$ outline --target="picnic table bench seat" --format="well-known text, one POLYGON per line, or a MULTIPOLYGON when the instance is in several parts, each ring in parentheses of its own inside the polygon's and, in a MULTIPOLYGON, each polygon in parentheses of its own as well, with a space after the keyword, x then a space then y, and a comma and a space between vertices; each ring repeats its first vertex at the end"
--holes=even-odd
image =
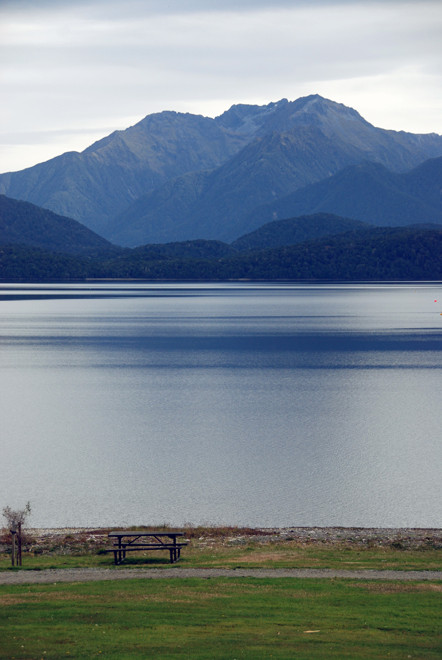
POLYGON ((188 540, 177 541, 177 538, 184 536, 183 532, 165 532, 161 531, 143 532, 133 532, 117 531, 119 532, 109 532, 108 537, 114 540, 113 547, 105 550, 105 552, 113 552, 115 564, 120 564, 126 559, 126 552, 130 551, 151 550, 165 550, 169 552, 170 559, 170 563, 174 563, 180 559, 181 549, 188 544, 188 540))

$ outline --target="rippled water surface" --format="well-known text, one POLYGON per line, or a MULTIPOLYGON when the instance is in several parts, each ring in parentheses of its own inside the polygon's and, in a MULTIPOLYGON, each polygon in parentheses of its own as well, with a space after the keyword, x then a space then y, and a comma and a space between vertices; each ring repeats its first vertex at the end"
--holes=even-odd
POLYGON ((0 505, 22 506, 30 499, 33 526, 213 523, 258 526, 318 525, 371 526, 441 526, 442 404, 442 286, 438 284, 340 285, 243 284, 187 285, 140 284, 0 286, 1 397, 0 402, 0 505))

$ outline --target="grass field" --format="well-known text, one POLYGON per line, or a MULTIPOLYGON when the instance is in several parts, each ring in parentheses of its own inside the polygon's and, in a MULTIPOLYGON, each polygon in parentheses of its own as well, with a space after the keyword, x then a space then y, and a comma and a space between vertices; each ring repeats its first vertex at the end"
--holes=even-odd
POLYGON ((442 658, 442 647, 440 635, 442 583, 369 582, 346 580, 249 579, 183 579, 18 586, 0 586, 0 658, 162 658, 246 658, 252 660, 267 658, 325 659, 364 658, 442 658))
MULTIPOLYGON (((126 658, 251 659, 277 658, 296 659, 329 659, 442 658, 442 582, 414 582, 345 580, 233 578, 105 581, 101 582, 0 586, 0 658, 16 659, 65 658, 126 658)), ((176 567, 264 568, 269 567, 363 569, 442 570, 440 543, 432 538, 413 548, 397 542, 374 543, 328 542, 302 542, 296 539, 269 539, 235 530, 208 530, 189 530, 190 543, 176 567)), ((46 568, 106 567, 118 572, 120 567, 113 567, 113 555, 101 552, 108 543, 107 535, 79 534, 49 537, 43 542, 28 544, 21 568, 12 568, 7 539, 0 554, 0 570, 32 572, 46 568)), ((169 567, 168 553, 130 553, 124 567, 169 567)))

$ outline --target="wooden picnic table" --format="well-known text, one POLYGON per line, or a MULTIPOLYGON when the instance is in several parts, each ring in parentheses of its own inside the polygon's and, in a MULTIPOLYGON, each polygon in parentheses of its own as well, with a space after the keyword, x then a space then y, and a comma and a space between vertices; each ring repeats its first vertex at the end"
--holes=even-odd
POLYGON ((114 553, 115 564, 120 564, 125 560, 127 551, 156 550, 168 550, 170 555, 170 564, 179 561, 181 548, 189 543, 186 541, 178 542, 177 539, 184 536, 184 532, 174 531, 111 531, 107 536, 115 541, 113 548, 109 551, 114 553))

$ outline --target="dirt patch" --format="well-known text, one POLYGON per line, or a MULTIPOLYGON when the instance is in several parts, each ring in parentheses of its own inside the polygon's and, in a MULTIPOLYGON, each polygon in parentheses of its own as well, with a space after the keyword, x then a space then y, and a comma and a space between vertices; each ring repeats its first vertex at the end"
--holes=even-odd
POLYGON ((285 552, 283 551, 279 552, 252 552, 242 556, 230 558, 224 558, 223 562, 231 564, 244 563, 258 563, 282 561, 286 560, 288 561, 293 558, 293 552, 285 552))
POLYGON ((361 588, 371 592, 389 594, 389 593, 412 592, 438 592, 442 593, 442 584, 426 583, 418 583, 412 582, 400 583, 387 582, 383 583, 362 583, 352 584, 356 588, 361 588))
POLYGON ((0 597, 0 607, 25 604, 30 602, 61 601, 86 601, 95 600, 99 603, 100 599, 98 596, 87 594, 79 594, 71 592, 35 592, 31 591, 20 594, 2 594, 0 597))
POLYGON ((119 591, 114 594, 115 600, 119 603, 126 602, 143 601, 163 603, 186 603, 203 601, 207 601, 219 598, 225 598, 229 597, 229 593, 222 593, 217 587, 210 591, 199 591, 189 592, 187 589, 177 588, 175 584, 173 587, 167 587, 162 589, 160 593, 139 594, 135 594, 131 591, 119 591))

